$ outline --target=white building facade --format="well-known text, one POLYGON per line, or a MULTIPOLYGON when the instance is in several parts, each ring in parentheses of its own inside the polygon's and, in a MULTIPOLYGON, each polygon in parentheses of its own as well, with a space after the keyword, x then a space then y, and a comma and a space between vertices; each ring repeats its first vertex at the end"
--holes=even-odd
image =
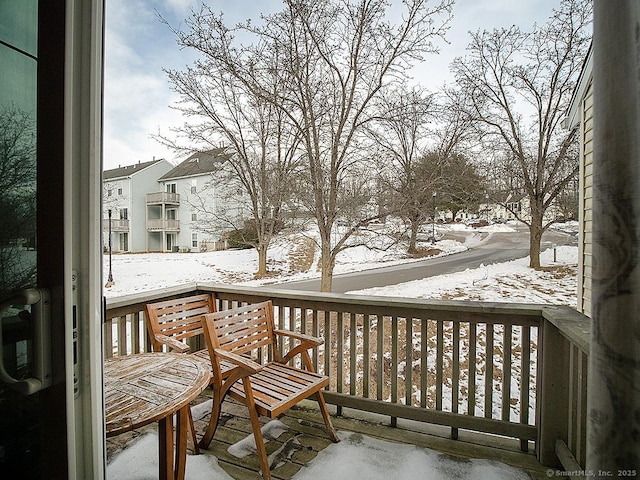
POLYGON ((103 226, 105 249, 109 249, 109 239, 111 243, 111 250, 115 252, 138 252, 147 251, 147 228, 145 223, 146 213, 146 193, 158 191, 158 178, 172 169, 173 165, 166 160, 160 159, 103 171, 103 226), (109 212, 111 212, 111 221, 109 221, 109 212))
POLYGON ((243 212, 241 207, 242 191, 236 181, 220 174, 230 156, 220 149, 196 153, 176 166, 165 160, 156 160, 108 170, 103 173, 104 230, 104 249, 119 253, 130 252, 194 252, 224 248, 223 232, 242 227, 243 212))

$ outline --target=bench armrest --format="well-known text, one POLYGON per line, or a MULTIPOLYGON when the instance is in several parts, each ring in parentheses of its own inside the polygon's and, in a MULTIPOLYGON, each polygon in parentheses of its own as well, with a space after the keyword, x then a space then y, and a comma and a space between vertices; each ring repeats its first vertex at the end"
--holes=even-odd
POLYGON ((292 347, 282 358, 278 360, 281 363, 286 363, 300 353, 308 371, 314 371, 309 353, 310 349, 316 348, 324 343, 323 339, 309 335, 285 330, 274 330, 274 333, 282 337, 282 336, 292 338, 299 341, 300 343, 292 347))
POLYGON ((280 336, 284 336, 296 339, 300 341, 304 344, 310 344, 307 348, 311 348, 316 347, 324 343, 324 339, 317 337, 305 334, 290 331, 286 330, 281 330, 275 329, 274 333, 280 336))
POLYGON ((155 334, 154 336, 155 340, 162 344, 167 345, 172 351, 176 351, 180 353, 185 353, 189 352, 190 348, 188 345, 173 338, 162 334, 155 334))
POLYGON ((235 365, 243 370, 247 371, 249 375, 256 373, 264 368, 263 366, 252 360, 248 358, 233 353, 226 350, 220 349, 213 349, 215 355, 223 359, 227 360, 231 362, 235 365))

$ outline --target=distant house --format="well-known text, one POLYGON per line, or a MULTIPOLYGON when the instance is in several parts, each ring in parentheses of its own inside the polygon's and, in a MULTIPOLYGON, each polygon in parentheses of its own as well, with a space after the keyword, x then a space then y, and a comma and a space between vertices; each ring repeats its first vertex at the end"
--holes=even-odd
POLYGON ((569 129, 579 128, 580 160, 579 189, 579 243, 577 309, 587 315, 591 317, 592 281, 592 237, 593 207, 592 203, 593 189, 593 97, 592 50, 590 50, 584 63, 577 87, 574 92, 566 120, 565 126, 569 129))
POLYGON ((147 194, 147 216, 148 246, 150 251, 187 251, 196 252, 222 241, 222 232, 232 229, 235 222, 240 227, 242 216, 241 199, 242 191, 232 175, 225 174, 226 163, 231 156, 222 148, 194 153, 184 161, 158 178, 161 192, 147 194))
POLYGON ((138 252, 147 251, 146 208, 146 193, 157 190, 157 179, 175 167, 165 159, 159 159, 103 171, 103 226, 105 249, 109 243, 109 231, 111 231, 111 246, 113 252, 138 252), (111 223, 108 215, 111 211, 111 223))

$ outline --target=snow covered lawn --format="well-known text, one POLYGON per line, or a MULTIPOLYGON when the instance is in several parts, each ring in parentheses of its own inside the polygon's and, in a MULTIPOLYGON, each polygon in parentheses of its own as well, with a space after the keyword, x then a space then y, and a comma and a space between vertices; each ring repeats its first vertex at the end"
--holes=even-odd
MULTIPOLYGON (((266 278, 256 279, 254 273, 257 269, 257 255, 254 249, 193 253, 112 254, 112 271, 115 285, 105 289, 105 295, 109 298, 195 282, 202 283, 209 282, 242 285, 257 285, 312 278, 321 276, 316 268, 318 257, 317 249, 313 258, 307 259, 305 269, 301 269, 297 257, 300 247, 309 238, 300 235, 276 241, 269 251, 269 269, 273 273, 266 278)), ((555 249, 555 262, 553 248, 545 251, 541 255, 542 270, 533 270, 528 267, 528 257, 513 261, 397 285, 358 291, 359 294, 423 298, 556 304, 576 306, 578 247, 563 246, 555 249)), ((338 257, 334 273, 338 274, 412 262, 419 259, 407 256, 405 243, 392 244, 383 237, 371 237, 367 247, 359 246, 342 252, 338 257)), ((438 225, 437 235, 451 237, 459 234, 466 235, 468 241, 463 243, 453 240, 439 240, 435 245, 442 256, 466 250, 472 244, 474 236, 499 231, 504 232, 515 231, 508 225, 494 225, 481 229, 472 229, 463 224, 438 225)), ((109 270, 109 256, 104 254, 104 284, 109 270)), ((424 243, 423 248, 431 248, 431 243, 424 243)))

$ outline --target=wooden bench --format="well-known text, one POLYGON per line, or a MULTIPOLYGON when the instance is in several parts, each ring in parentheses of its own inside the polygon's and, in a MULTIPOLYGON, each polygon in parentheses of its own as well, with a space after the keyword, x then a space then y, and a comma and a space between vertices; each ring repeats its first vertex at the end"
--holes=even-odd
POLYGON ((330 419, 322 392, 329 382, 329 378, 315 373, 308 350, 322 344, 323 340, 307 335, 274 329, 272 301, 269 301, 204 315, 203 326, 213 369, 213 406, 209 424, 200 444, 200 448, 208 448, 216 430, 223 402, 227 394, 248 407, 262 474, 265 480, 271 479, 270 470, 258 415, 274 418, 304 399, 315 395, 323 417, 329 437, 335 442, 339 441, 330 419), (294 338, 298 343, 286 355, 280 356, 276 336, 294 338), (265 364, 259 364, 250 358, 251 353, 263 348, 269 348, 269 357, 275 360, 265 364), (299 353, 302 358, 303 369, 286 364, 299 353))
MULTIPOLYGON (((146 316, 147 328, 153 352, 162 352, 165 346, 172 352, 189 353, 201 358, 210 364, 209 352, 206 347, 191 353, 191 347, 185 342, 203 334, 202 324, 201 320, 203 315, 216 311, 215 300, 212 294, 203 294, 163 301, 146 305, 146 316)), ((189 412, 189 419, 192 439, 194 444, 194 453, 199 453, 193 420, 189 412)))

